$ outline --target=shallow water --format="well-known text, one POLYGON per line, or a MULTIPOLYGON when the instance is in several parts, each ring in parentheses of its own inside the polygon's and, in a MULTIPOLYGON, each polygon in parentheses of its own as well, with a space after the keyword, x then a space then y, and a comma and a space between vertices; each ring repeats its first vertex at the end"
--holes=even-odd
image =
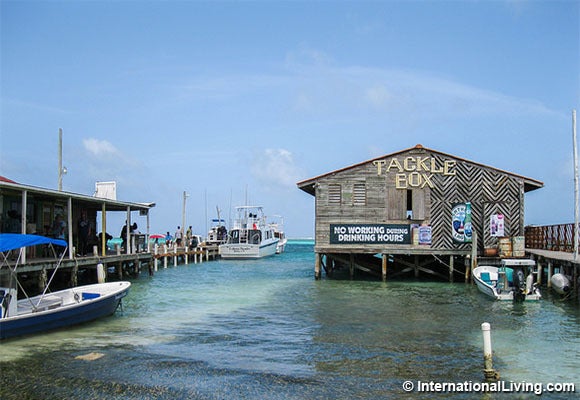
MULTIPOLYGON (((482 322, 491 323, 495 366, 504 381, 524 382, 574 382, 580 393, 580 312, 578 307, 546 296, 542 301, 519 304, 490 301, 472 285, 412 281, 384 282, 373 280, 313 280, 314 255, 311 244, 290 243, 285 254, 256 261, 219 261, 160 269, 153 278, 143 275, 134 281, 130 293, 114 316, 89 324, 61 331, 2 342, 0 346, 0 399, 114 398, 119 399, 276 399, 431 398, 433 393, 404 392, 402 382, 483 382, 482 322), (98 352, 102 357, 90 362, 74 357, 98 352)), ((535 398, 533 393, 517 394, 447 393, 448 398, 535 398)), ((571 398, 569 394, 544 394, 542 398, 571 398)))

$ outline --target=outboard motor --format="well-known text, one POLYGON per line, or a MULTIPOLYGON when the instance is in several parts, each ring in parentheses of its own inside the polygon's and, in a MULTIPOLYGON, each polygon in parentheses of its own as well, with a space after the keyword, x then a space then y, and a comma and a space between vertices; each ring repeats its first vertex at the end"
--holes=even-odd
POLYGON ((526 281, 523 270, 519 268, 514 271, 513 277, 514 289, 514 300, 518 301, 522 301, 525 299, 526 289, 526 281))

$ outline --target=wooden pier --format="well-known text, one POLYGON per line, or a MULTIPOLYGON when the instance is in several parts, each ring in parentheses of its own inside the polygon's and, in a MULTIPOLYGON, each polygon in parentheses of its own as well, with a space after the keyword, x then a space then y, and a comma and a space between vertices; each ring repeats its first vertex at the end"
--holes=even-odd
MULTIPOLYGON (((173 247, 161 246, 151 251, 138 252, 131 254, 122 253, 118 247, 116 251, 109 251, 104 255, 100 255, 95 251, 91 256, 68 258, 63 259, 54 280, 51 284, 51 290, 55 290, 109 280, 120 280, 139 277, 142 272, 146 270, 151 277, 160 268, 174 267, 183 264, 196 264, 211 260, 215 260, 219 257, 218 246, 201 246, 194 249, 187 249, 183 247, 173 247)), ((40 293, 57 265, 57 260, 53 257, 28 257, 25 263, 18 266, 17 273, 24 284, 26 292, 31 296, 40 293)), ((0 271, 0 283, 9 279, 9 272, 6 268, 0 271)), ((14 252, 7 260, 12 267, 18 257, 18 252, 14 252)))
POLYGON ((580 273, 580 257, 574 251, 575 236, 573 223, 563 224, 537 226, 526 226, 525 231, 526 253, 530 255, 535 259, 539 266, 540 276, 545 275, 546 279, 545 283, 549 288, 551 285, 550 279, 554 273, 561 273, 572 278, 573 290, 573 295, 580 300, 580 289, 579 285, 580 273))
POLYGON ((152 256, 153 258, 153 271, 157 271, 159 267, 159 262, 161 261, 164 268, 167 268, 171 264, 176 267, 180 260, 185 264, 193 263, 195 264, 203 262, 205 257, 205 261, 216 260, 219 255, 218 247, 217 245, 207 246, 201 246, 194 249, 188 249, 184 247, 177 247, 169 248, 165 245, 162 246, 155 246, 152 256))

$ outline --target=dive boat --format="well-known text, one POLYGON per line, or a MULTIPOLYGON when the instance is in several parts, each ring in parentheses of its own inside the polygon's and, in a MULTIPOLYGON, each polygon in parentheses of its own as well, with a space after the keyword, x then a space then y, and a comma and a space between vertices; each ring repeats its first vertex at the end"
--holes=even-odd
POLYGON ((537 300, 541 299, 541 294, 537 285, 534 281, 534 274, 537 274, 536 265, 534 261, 530 259, 502 259, 500 267, 483 265, 475 268, 473 271, 473 278, 479 290, 486 295, 495 300, 514 300, 518 301, 529 300, 537 300))
POLYGON ((261 206, 238 206, 236 209, 236 218, 234 221, 234 225, 227 236, 227 242, 223 244, 219 245, 219 253, 222 258, 227 259, 255 259, 273 255, 276 253, 276 248, 279 242, 275 235, 273 227, 268 222, 261 206))
POLYGON ((0 250, 3 258, 1 268, 6 269, 9 276, 7 287, 0 287, 0 339, 8 338, 47 331, 83 323, 114 314, 122 299, 128 293, 131 283, 126 281, 95 284, 75 287, 54 292, 48 292, 48 288, 67 251, 63 251, 51 276, 43 291, 40 295, 29 297, 25 293, 25 298, 18 300, 18 287, 22 287, 17 280, 17 269, 20 263, 20 255, 14 265, 8 261, 8 254, 13 250, 17 251, 24 247, 40 245, 59 246, 66 249, 67 243, 62 240, 35 235, 13 234, 0 234, 0 250))

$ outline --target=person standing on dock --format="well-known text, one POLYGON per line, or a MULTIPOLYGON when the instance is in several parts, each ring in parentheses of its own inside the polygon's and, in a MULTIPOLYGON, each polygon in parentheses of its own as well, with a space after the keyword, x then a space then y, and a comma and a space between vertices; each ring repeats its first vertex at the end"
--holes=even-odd
POLYGON ((180 247, 183 235, 182 229, 178 226, 176 231, 175 234, 175 242, 177 247, 180 247))
POLYGON ((52 234, 54 238, 59 239, 65 240, 65 235, 66 225, 64 221, 62 220, 62 216, 59 214, 57 214, 53 223, 52 228, 52 234))
POLYGON ((87 217, 87 213, 83 210, 81 213, 81 217, 78 222, 78 237, 79 247, 78 251, 81 256, 86 256, 87 251, 87 247, 89 239, 93 233, 92 232, 91 225, 87 217))

